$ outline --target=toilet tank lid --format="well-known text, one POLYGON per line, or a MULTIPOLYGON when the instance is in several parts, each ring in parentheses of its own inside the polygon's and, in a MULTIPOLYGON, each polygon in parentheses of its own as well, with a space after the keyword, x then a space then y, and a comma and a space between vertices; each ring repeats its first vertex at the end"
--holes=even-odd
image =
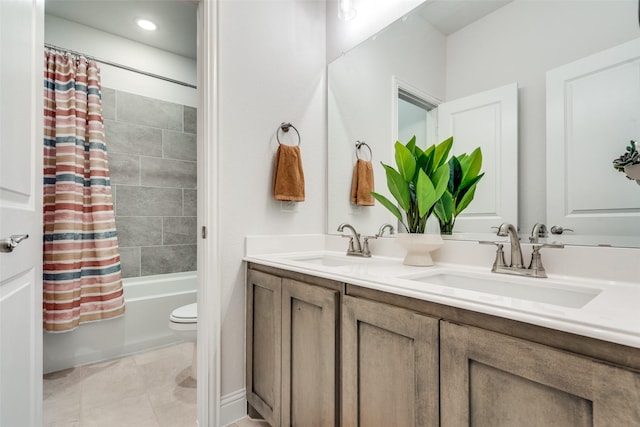
POLYGON ((171 314, 171 317, 177 319, 197 319, 197 303, 193 303, 187 305, 176 308, 171 314))

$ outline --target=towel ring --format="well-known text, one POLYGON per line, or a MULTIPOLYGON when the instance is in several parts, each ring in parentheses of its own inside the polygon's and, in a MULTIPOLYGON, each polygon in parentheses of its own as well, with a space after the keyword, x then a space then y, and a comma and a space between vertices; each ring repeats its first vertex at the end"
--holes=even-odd
POLYGON ((372 151, 370 147, 366 142, 360 141, 356 141, 356 145, 355 143, 356 149, 356 155, 357 159, 361 159, 359 155, 359 151, 361 150, 363 146, 367 148, 369 152, 369 161, 372 161, 372 151))
POLYGON ((290 123, 284 123, 283 121, 279 127, 276 132, 276 137, 279 144, 279 145, 283 145, 279 139, 278 132, 281 131, 285 133, 289 132, 290 128, 294 129, 298 137, 298 147, 301 143, 301 138, 299 133, 295 126, 294 126, 290 123))

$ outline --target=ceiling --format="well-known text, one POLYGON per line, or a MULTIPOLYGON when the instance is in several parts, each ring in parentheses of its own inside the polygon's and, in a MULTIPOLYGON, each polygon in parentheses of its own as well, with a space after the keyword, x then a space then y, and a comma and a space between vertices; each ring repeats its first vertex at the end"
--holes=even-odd
POLYGON ((422 6, 417 8, 418 12, 426 21, 430 23, 446 36, 459 30, 505 5, 514 0, 427 0, 422 6))
POLYGON ((51 15, 91 27, 122 37, 190 58, 195 59, 197 50, 197 1, 187 0, 145 0, 141 1, 109 0, 45 0, 45 13, 51 15), (134 21, 138 18, 144 18, 154 21, 158 27, 156 31, 149 32, 138 28, 134 21))
MULTIPOLYGON (((45 0, 46 13, 177 54, 190 58, 195 59, 197 48, 197 0, 45 0), (135 18, 147 18, 158 24, 158 29, 152 32, 144 31, 135 25, 135 18)), ((445 34, 450 34, 513 0, 427 0, 419 13, 429 22, 445 34)))

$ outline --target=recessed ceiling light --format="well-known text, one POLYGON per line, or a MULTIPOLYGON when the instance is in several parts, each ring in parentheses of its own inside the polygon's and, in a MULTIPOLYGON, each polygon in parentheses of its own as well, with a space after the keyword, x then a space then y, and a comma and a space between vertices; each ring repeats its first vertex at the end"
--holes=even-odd
POLYGON ((145 19, 137 19, 136 22, 139 27, 143 29, 148 31, 152 31, 156 30, 157 26, 155 23, 149 20, 145 19))

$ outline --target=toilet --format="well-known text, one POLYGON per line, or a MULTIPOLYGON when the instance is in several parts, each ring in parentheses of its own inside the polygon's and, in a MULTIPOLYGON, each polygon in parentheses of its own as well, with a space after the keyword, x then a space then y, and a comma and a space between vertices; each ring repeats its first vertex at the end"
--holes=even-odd
POLYGON ((191 375, 195 380, 197 376, 197 348, 196 344, 197 330, 197 303, 191 303, 193 304, 184 305, 173 310, 169 318, 169 326, 176 334, 181 336, 186 340, 194 343, 193 350, 193 354, 191 370, 191 375))

